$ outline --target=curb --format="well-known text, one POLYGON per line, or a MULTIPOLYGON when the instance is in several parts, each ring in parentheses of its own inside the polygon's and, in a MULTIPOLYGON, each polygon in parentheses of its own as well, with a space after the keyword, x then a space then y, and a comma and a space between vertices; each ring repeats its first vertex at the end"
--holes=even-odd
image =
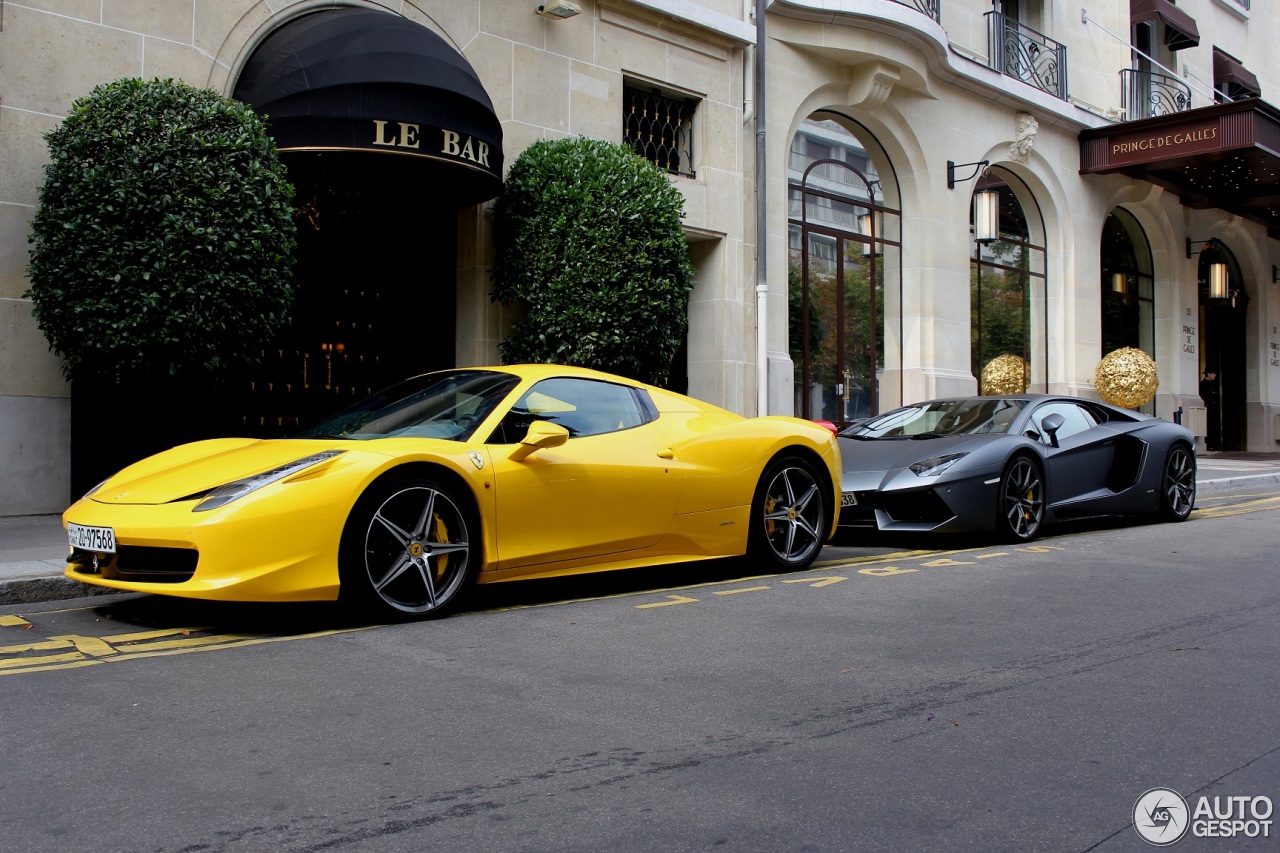
POLYGON ((1208 496, 1244 487, 1280 484, 1280 472, 1273 472, 1264 474, 1248 475, 1209 480, 1198 481, 1196 487, 1196 496, 1208 496))
POLYGON ((7 605, 39 603, 101 595, 119 595, 121 590, 84 584, 64 577, 44 577, 5 581, 0 581, 0 606, 7 605))

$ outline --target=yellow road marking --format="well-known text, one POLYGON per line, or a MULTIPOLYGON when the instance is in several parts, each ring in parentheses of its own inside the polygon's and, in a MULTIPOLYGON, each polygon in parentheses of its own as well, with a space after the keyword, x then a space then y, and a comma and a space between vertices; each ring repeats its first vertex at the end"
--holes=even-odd
POLYGON ((30 624, 28 621, 19 616, 11 615, 0 616, 0 626, 21 626, 30 624))
POLYGON ((875 567, 860 569, 857 571, 862 574, 880 577, 889 576, 899 574, 919 572, 919 569, 901 569, 896 566, 886 566, 882 567, 875 567))
POLYGON ((74 647, 71 642, 64 640, 51 641, 49 640, 37 640, 25 644, 0 647, 0 655, 7 654, 19 654, 31 651, 42 651, 74 647))
POLYGON ((41 656, 37 658, 21 658, 6 660, 0 660, 0 674, 7 674, 5 670, 13 670, 36 663, 42 664, 53 662, 83 660, 84 656, 78 652, 74 651, 62 654, 41 656))
POLYGON ((831 576, 819 578, 785 579, 781 583, 792 584, 806 584, 812 587, 819 588, 829 586, 847 580, 845 576, 831 576))
POLYGON ((327 630, 291 636, 261 636, 241 634, 214 635, 148 642, 144 640, 189 632, 190 628, 103 637, 68 635, 25 645, 0 648, 0 654, 69 649, 75 650, 58 654, 0 660, 0 675, 68 669, 103 663, 208 651, 328 636, 365 630, 378 626, 364 626, 356 628, 327 630), (125 642, 120 648, 108 641, 125 642), (126 643, 122 638, 131 638, 126 643))
POLYGON ((998 557, 1008 556, 1009 552, 996 552, 994 553, 983 554, 975 555, 977 559, 985 559, 989 558, 998 557))
POLYGON ((637 609, 647 609, 663 607, 696 602, 697 599, 679 595, 668 595, 668 601, 657 602, 634 606, 637 609))
POLYGON ((975 565, 975 561, 958 561, 945 557, 921 563, 922 566, 929 567, 959 566, 960 565, 975 565))
POLYGON ((878 555, 870 555, 865 557, 841 559, 816 562, 811 565, 810 570, 814 570, 827 567, 838 567, 850 566, 904 559, 943 553, 933 549, 915 549, 908 551, 904 551, 878 555))
POLYGON ((105 638, 76 635, 52 636, 48 639, 55 641, 62 641, 71 643, 79 654, 91 657, 104 657, 119 653, 105 638))
POLYGON ((713 594, 720 595, 728 595, 766 590, 772 589, 768 586, 753 586, 755 587, 739 588, 721 591, 717 591, 713 594))

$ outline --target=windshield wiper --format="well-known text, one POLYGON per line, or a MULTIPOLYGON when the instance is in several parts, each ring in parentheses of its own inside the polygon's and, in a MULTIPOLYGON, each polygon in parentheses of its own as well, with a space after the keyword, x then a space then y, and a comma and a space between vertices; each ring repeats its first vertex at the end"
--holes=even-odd
POLYGON ((935 432, 923 432, 909 436, 912 440, 923 439, 932 439, 946 437, 947 434, 935 432))

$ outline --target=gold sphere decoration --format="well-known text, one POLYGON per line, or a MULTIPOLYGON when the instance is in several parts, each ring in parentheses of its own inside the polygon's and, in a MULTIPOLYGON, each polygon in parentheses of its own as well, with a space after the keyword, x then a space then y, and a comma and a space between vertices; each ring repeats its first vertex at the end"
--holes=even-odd
POLYGON ((1136 408, 1146 404, 1154 398, 1159 383, 1156 363, 1147 352, 1133 347, 1126 347, 1112 351, 1102 358, 1095 370, 1095 386, 1102 400, 1110 404, 1126 408, 1136 408))
POLYGON ((997 395, 1020 394, 1026 391, 1029 385, 1030 368, 1026 360, 1019 355, 1011 354, 1004 354, 994 358, 983 367, 980 378, 980 394, 985 395, 997 395))

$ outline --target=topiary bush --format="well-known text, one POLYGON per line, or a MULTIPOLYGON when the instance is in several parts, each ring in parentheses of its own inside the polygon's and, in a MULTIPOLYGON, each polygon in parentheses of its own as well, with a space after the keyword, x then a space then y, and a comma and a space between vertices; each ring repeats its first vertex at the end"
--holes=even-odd
POLYGON ((242 103, 172 80, 123 79, 99 86, 75 103, 64 122, 45 136, 51 156, 32 226, 28 297, 36 318, 69 379, 215 378, 254 362, 283 319, 291 301, 295 238, 291 187, 262 120, 242 103))
POLYGON ((682 228, 683 197, 661 170, 619 144, 578 137, 533 143, 513 163, 495 210, 496 259, 493 274, 493 299, 522 307, 523 313, 499 347, 504 363, 551 362, 585 366, 663 385, 686 330, 688 297, 694 272, 682 228))

